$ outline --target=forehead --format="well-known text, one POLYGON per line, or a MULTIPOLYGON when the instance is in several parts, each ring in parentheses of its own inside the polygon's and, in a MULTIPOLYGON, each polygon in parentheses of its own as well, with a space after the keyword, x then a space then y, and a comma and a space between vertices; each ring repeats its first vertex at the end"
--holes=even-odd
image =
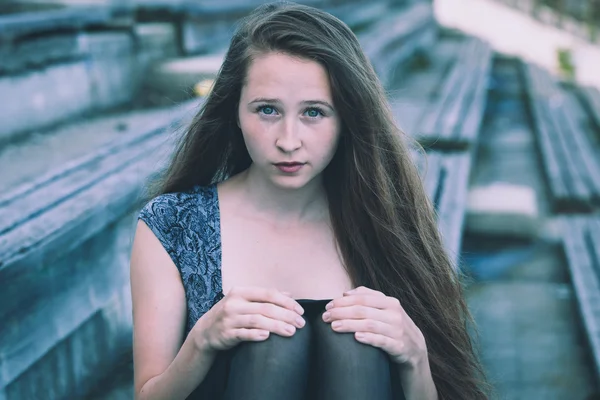
POLYGON ((323 66, 314 61, 281 53, 272 52, 254 57, 248 69, 244 91, 251 96, 266 96, 317 97, 327 99, 331 99, 331 93, 329 79, 327 72, 323 66))

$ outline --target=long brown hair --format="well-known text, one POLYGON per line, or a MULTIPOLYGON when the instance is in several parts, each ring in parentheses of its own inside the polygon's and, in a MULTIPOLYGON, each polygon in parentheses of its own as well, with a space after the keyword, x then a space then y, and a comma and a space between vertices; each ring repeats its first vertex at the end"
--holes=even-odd
POLYGON ((433 378, 441 399, 487 399, 482 369, 477 359, 468 331, 472 321, 463 295, 461 283, 444 249, 436 224, 434 208, 426 195, 416 168, 410 157, 407 139, 395 124, 382 86, 353 32, 340 20, 327 13, 311 7, 290 3, 275 3, 261 6, 242 21, 235 33, 211 92, 181 141, 155 195, 188 190, 197 185, 205 186, 219 182, 248 168, 251 163, 237 120, 237 108, 248 67, 254 55, 272 51, 278 51, 316 61, 328 71, 335 106, 341 120, 341 138, 336 154, 324 172, 324 180, 333 227, 342 258, 354 285, 363 285, 397 298, 426 339, 433 378))

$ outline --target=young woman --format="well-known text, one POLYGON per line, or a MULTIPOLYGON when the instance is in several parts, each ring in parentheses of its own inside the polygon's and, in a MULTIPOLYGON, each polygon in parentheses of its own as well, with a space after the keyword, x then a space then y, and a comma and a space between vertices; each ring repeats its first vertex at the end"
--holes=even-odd
POLYGON ((481 399, 486 398, 481 373, 467 330, 469 316, 458 279, 443 249, 434 215, 399 129, 395 126, 380 82, 351 30, 334 16, 310 7, 288 3, 261 6, 239 25, 210 95, 183 138, 155 197, 142 209, 131 255, 131 281, 134 317, 135 398, 272 399, 481 399))

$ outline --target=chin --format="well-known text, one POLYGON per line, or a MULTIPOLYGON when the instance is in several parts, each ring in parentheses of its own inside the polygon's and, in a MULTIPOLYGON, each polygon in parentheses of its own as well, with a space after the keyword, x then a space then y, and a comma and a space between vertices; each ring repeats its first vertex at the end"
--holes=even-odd
POLYGON ((288 190, 294 190, 301 189, 312 181, 312 177, 310 177, 299 175, 293 176, 289 176, 275 175, 277 176, 272 176, 271 180, 273 184, 277 187, 288 190))

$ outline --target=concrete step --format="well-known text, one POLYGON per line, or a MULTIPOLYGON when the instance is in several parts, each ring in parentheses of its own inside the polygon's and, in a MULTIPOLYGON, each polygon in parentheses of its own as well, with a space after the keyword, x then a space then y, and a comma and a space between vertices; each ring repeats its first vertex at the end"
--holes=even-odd
POLYGON ((383 85, 387 87, 393 82, 395 75, 419 53, 424 52, 435 44, 438 31, 431 4, 423 2, 418 2, 409 5, 399 10, 390 11, 385 17, 359 35, 358 38, 365 53, 370 60, 383 85))
POLYGON ((388 2, 379 1, 375 2, 351 2, 340 4, 336 4, 330 7, 325 8, 326 11, 334 15, 346 23, 355 33, 359 30, 365 29, 371 26, 378 21, 386 16, 390 11, 390 5, 388 2))
POLYGON ((418 131, 421 118, 426 109, 432 107, 438 95, 443 82, 449 71, 456 61, 456 55, 461 46, 463 38, 450 38, 442 37, 428 51, 427 59, 420 65, 414 65, 406 72, 410 74, 410 79, 406 79, 407 73, 397 77, 390 85, 388 92, 389 99, 396 122, 403 131, 409 135, 415 137, 418 131))
POLYGON ((511 184, 503 182, 494 182, 492 183, 471 188, 468 199, 466 224, 465 229, 472 234, 477 234, 490 236, 520 238, 533 240, 537 238, 541 223, 539 215, 535 190, 529 186, 511 184))
POLYGON ((110 6, 85 6, 34 12, 21 12, 0 16, 0 92, 5 100, 0 110, 0 144, 8 142, 21 135, 66 121, 71 118, 117 107, 131 101, 136 91, 136 62, 135 39, 131 30, 131 21, 119 13, 120 9, 110 6))
POLYGON ((159 126, 167 120, 173 111, 172 107, 161 108, 114 113, 87 119, 75 120, 68 124, 41 133, 28 136, 26 141, 13 143, 0 147, 0 170, 10 172, 0 175, 0 191, 5 194, 24 184, 46 179, 43 176, 50 171, 63 167, 79 157, 93 152, 97 149, 106 145, 135 136, 138 132, 159 126))
POLYGON ((149 67, 161 60, 174 58, 179 55, 179 50, 177 38, 177 32, 175 24, 166 22, 167 23, 137 23, 134 29, 135 35, 137 39, 137 45, 138 71, 140 75, 145 76, 149 67))
MULTIPOLYGON (((41 398, 83 397, 102 377, 96 371, 108 369, 131 344, 131 318, 128 279, 128 257, 136 210, 142 201, 147 180, 159 173, 172 149, 172 134, 179 126, 188 124, 198 108, 198 99, 167 109, 133 113, 84 123, 86 134, 92 137, 105 136, 103 140, 80 142, 81 130, 74 126, 44 136, 45 141, 68 148, 72 138, 77 144, 55 164, 44 158, 41 144, 19 146, 22 162, 14 165, 16 172, 27 163, 37 163, 35 177, 21 175, 21 184, 13 183, 0 199, 0 279, 7 288, 0 293, 0 373, 0 399, 41 398), (120 137, 111 131, 118 120, 120 137)), ((9 152, 2 152, 0 158, 5 163, 9 152)))

